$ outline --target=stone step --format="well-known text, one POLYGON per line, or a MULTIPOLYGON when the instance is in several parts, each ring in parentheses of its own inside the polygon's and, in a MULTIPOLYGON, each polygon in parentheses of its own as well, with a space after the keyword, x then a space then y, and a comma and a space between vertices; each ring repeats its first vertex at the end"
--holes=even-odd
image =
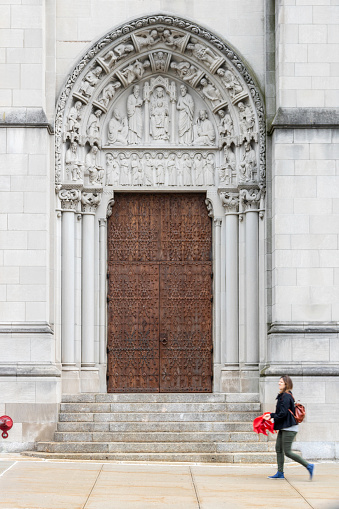
POLYGON ((210 403, 200 402, 196 403, 176 402, 160 402, 146 403, 134 402, 98 403, 62 403, 59 410, 63 413, 107 413, 136 412, 140 413, 161 412, 179 413, 206 412, 242 412, 255 411, 260 412, 260 403, 210 403))
POLYGON ((231 442, 267 442, 268 438, 263 435, 258 435, 253 432, 224 432, 220 433, 214 432, 181 432, 177 433, 173 432, 129 432, 125 433, 119 432, 56 432, 53 439, 57 442, 125 442, 127 443, 132 442, 136 443, 145 442, 231 442))
MULTIPOLYGON (((249 432, 253 430, 251 422, 163 422, 115 422, 111 423, 107 422, 98 423, 94 422, 81 422, 58 422, 57 429, 58 432, 249 432)), ((68 416, 71 414, 64 414, 68 416)))
POLYGON ((37 452, 70 453, 162 453, 201 453, 228 452, 269 452, 272 447, 273 443, 253 442, 246 441, 241 443, 185 442, 141 442, 137 443, 129 442, 39 442, 37 445, 37 452))
POLYGON ((227 453, 134 453, 68 453, 54 453, 44 452, 28 451, 20 454, 25 456, 49 459, 88 460, 97 461, 114 461, 119 462, 123 461, 130 462, 164 462, 195 463, 234 464, 276 464, 276 454, 272 452, 249 452, 227 453))
POLYGON ((215 422, 252 422, 260 413, 260 411, 250 412, 235 412, 205 412, 169 413, 165 412, 139 413, 128 412, 100 413, 85 412, 81 413, 72 412, 66 413, 63 412, 59 414, 59 421, 62 422, 215 422))
POLYGON ((144 402, 142 403, 150 402, 183 402, 188 403, 192 402, 215 403, 227 402, 230 403, 235 402, 242 403, 259 402, 259 393, 215 393, 211 394, 197 393, 151 393, 131 393, 119 394, 111 393, 109 394, 90 394, 68 395, 64 395, 62 399, 62 403, 103 403, 126 402, 144 402))

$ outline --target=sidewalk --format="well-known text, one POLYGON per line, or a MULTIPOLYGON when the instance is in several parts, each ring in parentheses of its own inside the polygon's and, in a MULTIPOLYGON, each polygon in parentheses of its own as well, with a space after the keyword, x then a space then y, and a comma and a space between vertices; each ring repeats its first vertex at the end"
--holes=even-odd
POLYGON ((242 466, 230 465, 115 463, 57 461, 30 459, 24 458, 19 455, 0 455, 0 509, 166 509, 251 509, 255 508, 306 509, 339 509, 339 463, 316 463, 314 480, 310 483, 307 471, 299 465, 287 464, 285 473, 287 480, 270 480, 266 477, 276 472, 275 465, 250 465, 242 466))

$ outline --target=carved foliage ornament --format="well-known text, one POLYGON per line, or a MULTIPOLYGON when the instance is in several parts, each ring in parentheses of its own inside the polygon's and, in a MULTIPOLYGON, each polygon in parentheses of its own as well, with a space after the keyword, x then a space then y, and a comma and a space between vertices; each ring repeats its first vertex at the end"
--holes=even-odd
MULTIPOLYGON (((235 52, 222 41, 201 27, 176 17, 159 15, 141 18, 110 32, 91 47, 74 69, 59 97, 56 115, 56 183, 60 184, 63 179, 61 170, 64 164, 69 180, 81 182, 87 167, 92 169, 91 185, 104 184, 100 164, 86 163, 85 158, 90 150, 82 150, 80 160, 78 146, 68 152, 68 163, 62 150, 62 143, 67 142, 68 150, 75 141, 82 148, 86 142, 93 147, 96 143, 101 150, 103 117, 111 106, 115 96, 120 96, 125 88, 152 74, 171 71, 173 75, 195 88, 211 111, 205 114, 209 121, 212 111, 225 119, 220 127, 219 142, 234 151, 234 147, 244 144, 236 163, 242 168, 243 181, 265 183, 265 128, 263 103, 252 78, 235 52), (220 92, 220 85, 228 96, 231 103, 225 102, 224 92, 220 92), (80 129, 84 119, 86 124, 82 132, 85 140, 81 138, 80 129), (235 114, 237 118, 237 133, 232 123, 235 114), (254 151, 257 155, 259 164, 253 163, 254 151)), ((178 87, 168 92, 161 85, 147 97, 147 89, 141 90, 137 98, 145 109, 148 101, 149 114, 148 118, 150 142, 156 141, 173 143, 174 138, 184 145, 191 143, 211 145, 217 142, 216 133, 202 131, 201 137, 193 133, 193 127, 205 121, 197 110, 192 121, 188 96, 185 100, 178 87), (181 111, 186 111, 186 118, 182 112, 182 125, 175 135, 173 128, 173 115, 179 115, 181 111), (185 110, 181 110, 180 102, 184 104, 185 110)), ((121 142, 131 144, 140 142, 140 123, 137 118, 133 118, 135 130, 132 136, 131 120, 118 113, 116 117, 116 133, 113 126, 110 140, 106 130, 104 135, 113 145, 120 135, 121 142)), ((232 177, 230 170, 225 170, 225 175, 232 177)), ((141 126, 145 134, 147 126, 141 126)))

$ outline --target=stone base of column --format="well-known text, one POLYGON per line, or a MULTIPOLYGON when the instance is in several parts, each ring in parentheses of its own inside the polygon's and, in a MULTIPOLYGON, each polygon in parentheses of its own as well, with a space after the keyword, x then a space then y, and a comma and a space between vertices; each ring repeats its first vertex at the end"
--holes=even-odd
POLYGON ((81 393, 95 393, 100 392, 100 388, 99 375, 98 367, 82 367, 80 374, 80 385, 81 393))
POLYGON ((80 387, 80 381, 79 370, 74 364, 73 366, 69 365, 63 365, 62 370, 62 385, 61 383, 62 390, 62 394, 78 394, 81 392, 80 387))
POLYGON ((239 365, 231 364, 230 365, 226 365, 221 369, 220 384, 220 392, 231 393, 259 393, 259 373, 258 366, 256 370, 247 369, 247 366, 240 368, 239 365))
POLYGON ((99 372, 99 385, 100 387, 99 392, 103 393, 107 393, 107 377, 106 379, 107 372, 107 368, 106 364, 101 364, 98 366, 99 372))

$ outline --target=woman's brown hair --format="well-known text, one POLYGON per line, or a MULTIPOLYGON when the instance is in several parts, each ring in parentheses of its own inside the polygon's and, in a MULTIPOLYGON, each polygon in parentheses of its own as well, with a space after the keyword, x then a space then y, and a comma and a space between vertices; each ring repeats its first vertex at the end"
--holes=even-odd
POLYGON ((284 381, 285 385, 283 392, 290 392, 293 388, 293 383, 291 379, 288 375, 283 375, 279 378, 282 379, 284 381))

